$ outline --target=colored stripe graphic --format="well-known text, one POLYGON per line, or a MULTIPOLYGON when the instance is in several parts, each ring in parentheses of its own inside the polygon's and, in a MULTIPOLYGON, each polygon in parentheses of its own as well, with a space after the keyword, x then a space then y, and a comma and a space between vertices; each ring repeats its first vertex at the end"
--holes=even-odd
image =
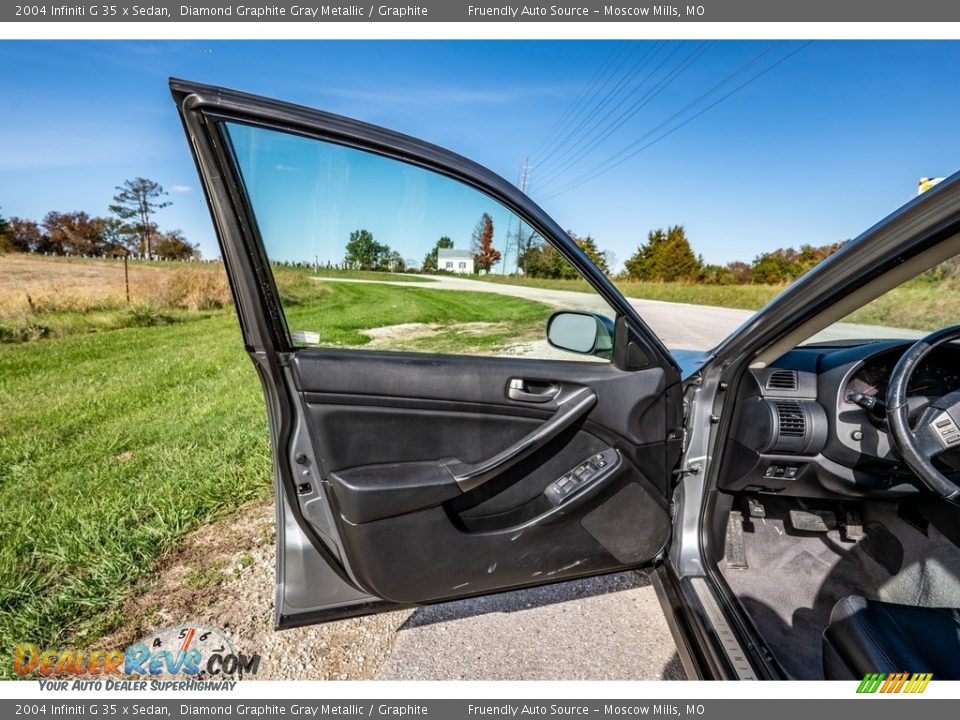
POLYGON ((867 694, 877 693, 886 694, 907 693, 916 694, 923 693, 932 678, 932 673, 910 673, 902 672, 889 674, 881 673, 870 673, 866 674, 857 689, 856 693, 867 694))

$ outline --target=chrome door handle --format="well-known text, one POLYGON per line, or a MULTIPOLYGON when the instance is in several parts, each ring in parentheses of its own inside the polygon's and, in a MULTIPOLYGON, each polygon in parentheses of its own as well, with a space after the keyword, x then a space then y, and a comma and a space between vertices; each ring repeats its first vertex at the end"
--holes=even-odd
POLYGON ((507 391, 507 395, 510 399, 523 402, 540 403, 548 402, 556 397, 561 389, 558 384, 547 384, 541 389, 531 390, 524 379, 520 378, 513 378, 509 380, 507 391))

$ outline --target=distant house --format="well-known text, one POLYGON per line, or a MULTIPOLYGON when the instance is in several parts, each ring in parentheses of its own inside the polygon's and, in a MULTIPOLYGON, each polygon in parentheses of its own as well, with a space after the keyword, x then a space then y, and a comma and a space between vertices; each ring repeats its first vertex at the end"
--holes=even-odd
POLYGON ((442 248, 438 250, 438 260, 437 264, 438 270, 463 274, 473 274, 475 271, 474 256, 470 251, 452 248, 448 249, 442 248))

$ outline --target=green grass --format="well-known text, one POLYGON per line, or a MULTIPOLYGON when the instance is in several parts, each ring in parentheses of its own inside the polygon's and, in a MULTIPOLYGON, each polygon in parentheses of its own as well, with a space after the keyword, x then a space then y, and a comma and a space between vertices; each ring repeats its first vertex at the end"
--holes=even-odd
MULTIPOLYGON (((520 299, 481 292, 440 291, 417 287, 410 288, 387 285, 320 282, 321 288, 328 294, 322 303, 305 303, 289 306, 286 315, 290 329, 319 332, 322 345, 364 345, 371 339, 360 330, 404 323, 446 324, 478 322, 505 323, 506 338, 516 338, 519 329, 534 324, 541 328, 551 310, 545 305, 520 299)), ((490 345, 489 338, 463 334, 463 353, 469 354, 476 348, 490 345)), ((434 349, 432 342, 424 341, 424 349, 434 349)), ((403 349, 417 349, 414 344, 403 349)), ((456 327, 448 330, 456 334, 456 327)))
POLYGON ((955 301, 960 290, 960 279, 949 279, 938 282, 932 282, 919 278, 911 281, 885 294, 852 314, 844 321, 875 325, 931 331, 957 323, 955 301))
POLYGON ((384 281, 393 281, 420 283, 433 282, 432 278, 428 276, 377 271, 357 270, 340 270, 320 267, 317 272, 307 271, 312 275, 319 277, 384 281))
POLYGON ((0 319, 0 343, 17 343, 40 339, 61 338, 79 334, 94 333, 127 328, 148 327, 194 321, 209 317, 214 313, 174 309, 161 309, 145 304, 137 304, 127 308, 107 307, 83 312, 65 311, 33 313, 11 318, 0 319))
MULTIPOLYGON (((233 312, 221 311, 192 322, 131 328, 0 346, 0 648, 11 648, 20 641, 46 646, 85 646, 117 624, 123 601, 152 575, 157 560, 197 526, 271 492, 271 467, 263 402, 254 371, 244 353, 233 312)), ((545 306, 513 298, 404 287, 313 282, 300 288, 290 314, 292 327, 308 325, 328 340, 347 346, 367 343, 360 329, 410 322, 441 323, 439 334, 413 343, 418 350, 445 347, 466 351, 516 337, 541 322, 549 311, 545 306), (496 321, 498 336, 476 338, 466 335, 456 344, 457 322, 496 321)), ((0 653, 0 676, 10 677, 13 651, 0 653)), ((197 576, 191 581, 205 587, 213 579, 197 576)))
MULTIPOLYGON (((784 287, 777 285, 714 285, 683 283, 649 283, 622 281, 614 281, 617 288, 628 298, 644 299, 754 310, 759 309, 779 293, 784 287)), ((585 292, 593 292, 585 280, 577 279, 567 280, 555 279, 521 278, 492 274, 485 276, 477 276, 475 279, 504 284, 521 285, 551 289, 585 292)))

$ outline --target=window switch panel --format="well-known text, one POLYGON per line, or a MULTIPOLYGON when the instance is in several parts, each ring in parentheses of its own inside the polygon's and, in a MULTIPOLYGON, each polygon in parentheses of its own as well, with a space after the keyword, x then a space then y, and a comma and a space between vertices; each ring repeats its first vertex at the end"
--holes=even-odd
POLYGON ((615 470, 619 463, 619 452, 611 447, 601 452, 591 456, 572 468, 551 484, 544 490, 544 494, 552 504, 559 505, 596 481, 605 477, 615 470))

